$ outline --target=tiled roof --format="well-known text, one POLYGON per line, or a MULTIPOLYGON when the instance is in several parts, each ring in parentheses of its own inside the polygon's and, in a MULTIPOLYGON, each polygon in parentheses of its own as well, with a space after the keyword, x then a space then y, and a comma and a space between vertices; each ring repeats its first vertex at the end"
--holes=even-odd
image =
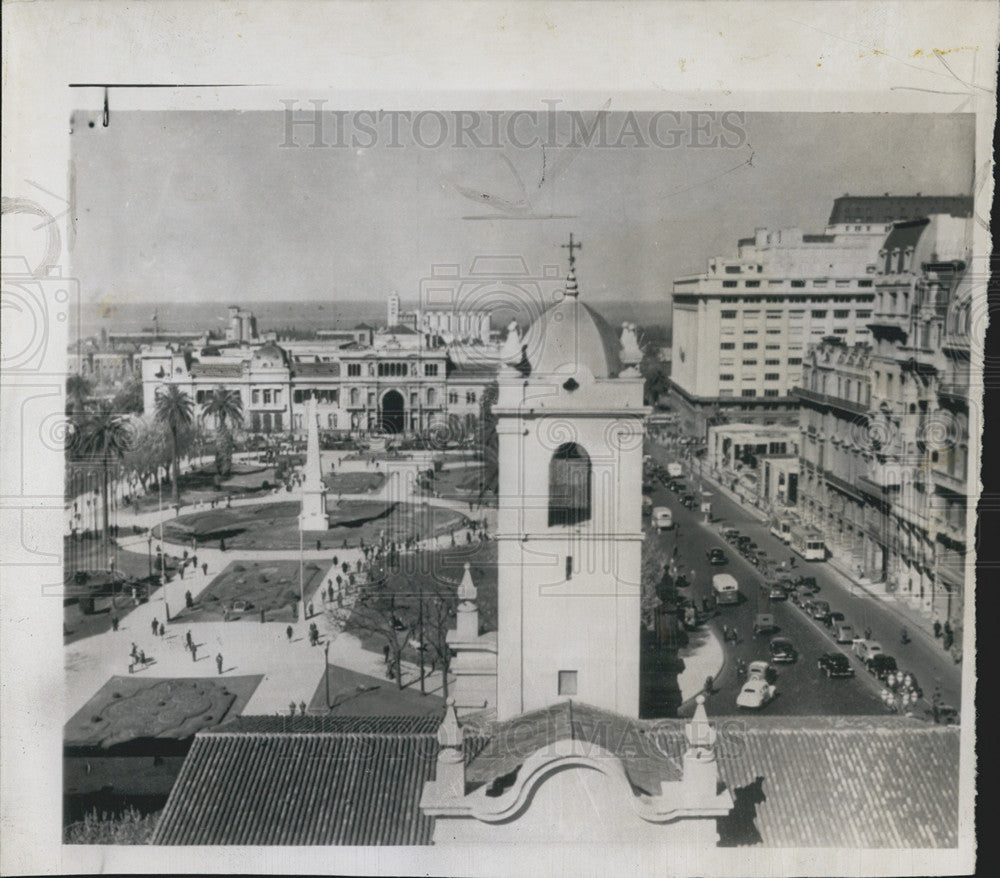
MULTIPOLYGON (((957 845, 959 735, 957 728, 934 726, 913 719, 876 717, 739 717, 711 717, 718 731, 717 754, 720 776, 735 798, 734 811, 718 823, 722 845, 760 844, 777 847, 924 848, 957 845)), ((618 753, 634 788, 658 794, 660 780, 679 780, 685 744, 683 720, 631 720, 581 704, 568 702, 502 723, 469 728, 467 781, 473 786, 496 782, 503 786, 527 756, 565 737, 592 743, 618 753)))
MULTIPOLYGON (((430 844, 433 822, 418 809, 423 784, 435 774, 436 717, 274 717, 246 717, 197 735, 154 834, 153 844, 355 845, 430 844)), ((899 717, 716 717, 718 771, 736 801, 732 814, 718 821, 723 846, 866 848, 937 848, 957 845, 959 730, 899 717)), ((679 780, 685 744, 683 720, 633 720, 578 703, 565 703, 502 723, 465 721, 467 778, 471 788, 490 783, 503 790, 529 755, 565 737, 597 745, 620 756, 635 791, 658 793, 660 780, 679 780)))
MULTIPOLYGON (((151 843, 184 845, 430 845, 433 821, 418 809, 424 783, 433 777, 437 745, 434 732, 419 730, 438 722, 407 716, 403 718, 359 718, 370 731, 234 731, 235 726, 197 736, 173 788, 151 843)), ((330 725, 350 728, 352 723, 334 719, 330 725)), ((305 726, 315 718, 302 717, 305 726)))
POLYGON ((384 331, 386 334, 403 335, 418 335, 417 331, 410 327, 402 324, 397 324, 392 326, 387 327, 384 331))

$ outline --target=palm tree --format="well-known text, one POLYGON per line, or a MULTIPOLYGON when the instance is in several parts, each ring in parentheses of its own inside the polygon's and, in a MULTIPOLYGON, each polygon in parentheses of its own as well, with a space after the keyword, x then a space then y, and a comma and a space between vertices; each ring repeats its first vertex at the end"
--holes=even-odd
POLYGON ((229 428, 229 424, 242 424, 244 418, 242 399, 238 391, 219 386, 214 391, 203 412, 203 417, 214 416, 218 424, 216 435, 216 469, 219 476, 227 476, 231 473, 232 459, 232 442, 229 428))
POLYGON ((174 505, 179 505, 180 451, 179 444, 179 436, 193 422, 194 402, 190 396, 173 384, 169 384, 157 393, 155 403, 155 418, 169 429, 172 441, 171 447, 172 467, 172 493, 174 505))
POLYGON ((110 518, 109 513, 109 472, 112 463, 118 463, 131 446, 133 430, 128 417, 124 416, 105 404, 101 404, 92 411, 88 413, 81 427, 81 452, 100 463, 102 471, 103 539, 106 548, 108 543, 110 518))

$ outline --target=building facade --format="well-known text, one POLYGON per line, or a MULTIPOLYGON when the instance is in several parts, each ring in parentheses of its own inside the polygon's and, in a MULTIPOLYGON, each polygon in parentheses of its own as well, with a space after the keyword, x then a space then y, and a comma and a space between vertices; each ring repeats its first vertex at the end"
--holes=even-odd
POLYGON ((673 326, 671 390, 687 431, 703 435, 707 425, 723 420, 795 423, 798 398, 790 391, 800 384, 806 348, 827 336, 835 336, 848 345, 868 341, 875 298, 874 282, 882 246, 895 221, 925 214, 929 208, 946 209, 963 218, 971 214, 971 199, 956 197, 846 197, 836 200, 824 234, 806 234, 799 229, 757 230, 753 236, 739 240, 736 258, 713 258, 705 273, 676 279, 673 288, 673 326))

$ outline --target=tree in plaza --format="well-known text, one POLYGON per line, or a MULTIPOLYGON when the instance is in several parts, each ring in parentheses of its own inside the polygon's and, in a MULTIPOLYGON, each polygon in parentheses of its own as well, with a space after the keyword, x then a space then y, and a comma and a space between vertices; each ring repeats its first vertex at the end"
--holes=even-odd
POLYGON ((179 504, 179 488, 181 445, 181 439, 193 421, 194 403, 189 395, 173 384, 169 384, 157 393, 155 404, 155 418, 169 429, 171 438, 172 478, 172 497, 175 504, 179 504))
POLYGON ((66 380, 66 400, 65 411, 68 416, 78 415, 86 411, 93 392, 93 388, 90 382, 80 374, 70 374, 66 380))
POLYGON ((169 434, 163 425, 151 416, 133 419, 134 441, 124 455, 123 464, 127 472, 134 475, 139 481, 144 491, 148 490, 148 482, 160 468, 170 464, 170 447, 169 434))
POLYGON ((215 468, 220 477, 228 477, 232 470, 233 439, 230 428, 233 425, 242 425, 244 418, 242 399, 238 391, 220 386, 213 391, 211 398, 205 407, 203 417, 215 417, 217 425, 215 440, 215 468))
POLYGON ((451 659, 451 648, 447 641, 447 632, 454 628, 457 603, 457 593, 458 583, 443 582, 428 576, 424 581, 424 586, 416 596, 423 606, 422 618, 423 642, 431 660, 431 673, 438 667, 442 670, 443 688, 443 697, 447 700, 449 692, 448 678, 451 659))
POLYGON ((109 494, 110 472, 113 464, 117 465, 132 445, 134 438, 134 429, 129 416, 121 414, 109 406, 100 403, 85 416, 80 428, 80 450, 82 458, 99 464, 101 468, 101 489, 103 516, 103 541, 107 545, 109 533, 109 494))
POLYGON ((143 390, 141 377, 137 375, 132 375, 115 395, 112 404, 117 411, 124 413, 142 414, 144 410, 143 401, 143 390))
POLYGON ((480 412, 477 424, 478 428, 477 445, 483 456, 483 481, 482 492, 496 492, 498 488, 498 477, 499 473, 498 456, 497 416, 493 413, 493 406, 497 403, 499 392, 498 382, 493 381, 484 388, 480 401, 480 412))

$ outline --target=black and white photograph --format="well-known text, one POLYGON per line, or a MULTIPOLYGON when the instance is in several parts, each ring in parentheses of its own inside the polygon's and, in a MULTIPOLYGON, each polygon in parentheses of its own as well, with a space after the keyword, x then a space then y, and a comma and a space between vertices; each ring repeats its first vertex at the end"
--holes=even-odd
MULTIPOLYGON (((866 105, 864 78, 847 73, 820 99, 763 99, 738 77, 751 60, 700 72, 695 93, 657 84, 655 98, 621 84, 582 97, 540 63, 530 92, 499 100, 475 86, 499 61, 488 53, 459 94, 443 94, 440 69, 422 94, 377 46, 401 44, 416 12, 455 4, 287 6, 368 34, 383 14, 393 35, 368 35, 366 63, 393 68, 386 77, 337 85, 241 58, 224 84, 201 71, 146 67, 135 53, 115 74, 76 60, 53 109, 60 160, 36 175, 5 125, 3 218, 4 768, 5 874, 87 871, 361 874, 958 874, 975 869, 976 563, 984 420, 997 7, 961 3, 980 45, 915 44, 903 54, 857 39, 858 21, 833 38, 805 21, 814 4, 746 4, 823 47, 807 73, 889 58, 895 66, 866 105), (15 823, 34 814, 40 850, 15 823)), ((530 57, 538 24, 607 18, 616 45, 638 36, 646 5, 556 4, 550 21, 517 4, 468 4, 473 33, 510 26, 530 57)), ((697 47, 725 39, 727 4, 662 4, 653 17, 667 27, 673 13, 704 42, 670 48, 671 83, 699 64, 697 47)), ((582 46, 557 44, 570 69, 616 70, 592 28, 582 46)), ((309 24, 248 5, 244 29, 268 20, 290 40, 309 24)), ((182 23, 189 4, 149 4, 182 23)), ((929 5, 923 35, 948 17, 929 5)), ((442 48, 455 65, 473 48, 442 48)))

